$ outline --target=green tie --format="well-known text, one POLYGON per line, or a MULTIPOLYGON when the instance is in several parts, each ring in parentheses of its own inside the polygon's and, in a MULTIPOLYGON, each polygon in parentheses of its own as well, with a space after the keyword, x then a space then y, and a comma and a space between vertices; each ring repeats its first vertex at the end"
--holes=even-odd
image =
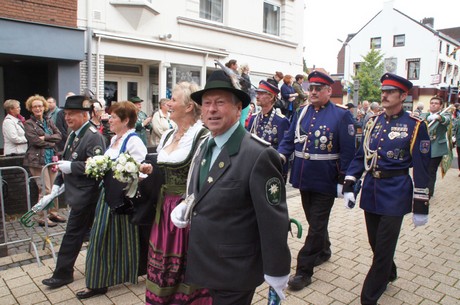
POLYGON ((201 162, 200 174, 199 179, 200 177, 200 185, 199 183, 200 189, 201 189, 208 174, 212 157, 213 147, 216 146, 215 140, 212 138, 208 140, 206 153, 202 163, 201 162))
POLYGON ((67 144, 65 148, 65 153, 64 151, 63 157, 66 159, 68 159, 67 153, 70 151, 70 147, 71 147, 76 136, 76 134, 77 133, 73 132, 69 135, 69 138, 67 142, 67 144))

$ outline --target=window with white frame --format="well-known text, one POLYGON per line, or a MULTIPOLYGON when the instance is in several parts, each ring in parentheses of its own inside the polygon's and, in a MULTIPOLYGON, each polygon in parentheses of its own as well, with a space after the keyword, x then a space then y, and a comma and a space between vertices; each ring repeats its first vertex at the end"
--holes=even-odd
POLYGON ((403 34, 401 35, 394 35, 393 44, 394 47, 400 47, 405 46, 405 35, 403 34))
POLYGON ((438 66, 438 73, 441 74, 442 74, 445 68, 445 64, 446 65, 444 61, 440 60, 438 66))
POLYGON ((263 23, 263 32, 269 34, 279 36, 280 34, 280 7, 269 3, 268 2, 264 2, 263 23))
POLYGON ((373 37, 372 39, 371 37, 370 48, 379 49, 381 48, 381 37, 373 37))
POLYGON ((420 79, 420 58, 414 58, 412 59, 407 59, 407 79, 412 80, 416 80, 420 79))
POLYGON ((223 21, 223 0, 200 0, 200 18, 202 18, 222 23, 223 21))

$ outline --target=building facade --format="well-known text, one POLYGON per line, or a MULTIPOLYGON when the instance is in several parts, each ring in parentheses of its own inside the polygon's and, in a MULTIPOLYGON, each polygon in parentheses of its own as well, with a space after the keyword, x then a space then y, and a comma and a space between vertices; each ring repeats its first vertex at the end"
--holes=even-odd
POLYGON ((294 75, 302 72, 304 1, 288 0, 180 0, 164 1, 142 0, 88 0, 44 1, 37 2, 6 0, 0 12, 0 99, 14 98, 24 103, 26 98, 34 93, 56 97, 60 106, 64 105, 65 94, 70 91, 77 93, 91 92, 108 106, 115 101, 126 100, 135 95, 145 100, 144 111, 149 114, 155 110, 159 99, 168 96, 174 84, 180 81, 193 81, 203 87, 208 74, 216 69, 215 60, 224 63, 235 58, 239 64, 247 63, 250 68, 251 81, 255 85, 262 79, 271 76, 276 71, 294 75), (16 69, 21 64, 21 70, 16 69))
POLYGON ((363 57, 373 48, 380 51, 384 58, 385 72, 391 72, 407 78, 413 83, 414 87, 411 92, 406 107, 412 107, 413 101, 420 101, 428 103, 429 98, 434 94, 444 95, 445 100, 449 99, 449 88, 458 88, 460 81, 459 71, 460 61, 459 41, 447 35, 441 31, 435 30, 433 26, 433 18, 427 18, 420 23, 407 15, 393 8, 393 2, 386 2, 383 9, 356 33, 348 35, 338 56, 338 63, 343 64, 338 70, 344 73, 344 79, 346 83, 353 83, 352 76, 355 76, 363 57))

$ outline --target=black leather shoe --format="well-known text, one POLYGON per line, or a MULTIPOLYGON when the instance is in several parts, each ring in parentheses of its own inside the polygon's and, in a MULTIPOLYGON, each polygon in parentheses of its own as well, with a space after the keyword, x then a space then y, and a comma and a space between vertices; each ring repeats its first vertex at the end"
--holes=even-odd
POLYGON ((297 275, 293 276, 289 279, 288 284, 290 289, 295 291, 300 290, 306 287, 312 283, 311 277, 309 277, 300 275, 297 275))
POLYGON ((65 279, 60 279, 51 277, 51 278, 46 279, 42 280, 42 283, 45 285, 50 287, 51 288, 58 288, 62 286, 66 285, 73 282, 74 280, 73 278, 65 279))
POLYGON ((318 256, 315 260, 314 265, 315 267, 320 265, 328 261, 331 257, 331 255, 327 255, 329 256, 318 256))
POLYGON ((106 286, 105 288, 99 288, 91 289, 87 288, 87 290, 84 290, 79 292, 78 291, 76 295, 78 299, 86 299, 92 297, 96 295, 105 294, 107 291, 108 290, 106 286))

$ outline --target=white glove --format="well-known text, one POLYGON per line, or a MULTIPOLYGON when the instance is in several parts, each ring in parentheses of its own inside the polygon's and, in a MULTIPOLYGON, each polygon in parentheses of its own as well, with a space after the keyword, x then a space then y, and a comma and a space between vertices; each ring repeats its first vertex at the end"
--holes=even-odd
POLYGON ((439 115, 437 114, 430 114, 427 118, 428 121, 432 121, 438 119, 439 115))
POLYGON ((58 162, 58 166, 62 173, 67 174, 71 174, 72 172, 71 165, 71 161, 63 160, 62 160, 58 162))
POLYGON ((343 194, 343 184, 337 184, 337 196, 338 198, 342 198, 344 197, 343 194))
POLYGON ((344 204, 347 209, 352 209, 354 207, 356 200, 356 199, 353 192, 345 192, 343 195, 344 200, 344 204))
POLYGON ((182 202, 174 208, 171 213, 171 220, 177 228, 184 228, 188 226, 189 221, 185 220, 185 215, 187 208, 186 202, 182 202))
POLYGON ((37 203, 33 208, 32 206, 32 211, 34 211, 36 213, 45 209, 48 205, 54 198, 55 197, 51 194, 50 194, 43 196, 37 203))
POLYGON ((413 222, 415 227, 422 226, 426 224, 427 224, 428 220, 428 215, 426 214, 413 214, 413 222))
POLYGON ((264 278, 267 283, 275 290, 281 300, 285 300, 286 298, 284 292, 283 294, 283 290, 287 288, 288 284, 289 277, 289 273, 288 275, 277 277, 266 275, 264 275, 264 278))
POLYGON ((53 185, 52 189, 50 193, 50 195, 54 196, 53 197, 58 195, 59 193, 60 186, 58 185, 53 185))

